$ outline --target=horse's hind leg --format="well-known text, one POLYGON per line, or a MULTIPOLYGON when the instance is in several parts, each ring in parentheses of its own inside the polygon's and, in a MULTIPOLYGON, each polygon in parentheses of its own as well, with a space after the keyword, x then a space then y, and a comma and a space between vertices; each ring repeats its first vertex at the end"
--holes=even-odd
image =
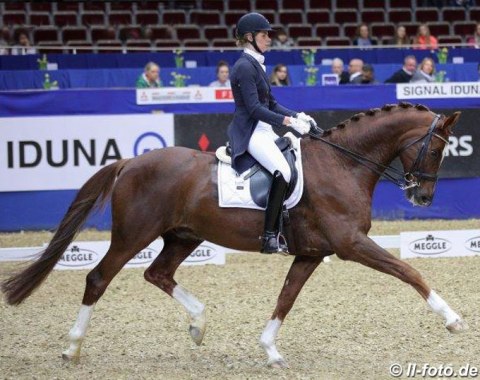
POLYGON ((200 345, 203 339, 206 327, 205 306, 194 296, 185 289, 176 283, 173 277, 178 267, 203 240, 189 238, 183 239, 174 233, 170 233, 163 237, 165 245, 160 254, 145 272, 145 279, 149 282, 155 285, 179 302, 186 310, 190 317, 190 325, 189 330, 191 337, 196 344, 200 345))
POLYGON ((379 246, 372 240, 365 235, 359 235, 351 245, 352 250, 344 251, 337 250, 337 255, 339 258, 354 261, 384 273, 389 274, 413 286, 427 302, 433 311, 444 318, 446 327, 451 332, 458 332, 467 329, 467 325, 460 317, 457 313, 453 311, 445 301, 434 291, 427 285, 418 271, 405 262, 397 258, 379 246))
POLYGON ((82 344, 96 303, 104 293, 109 284, 127 262, 156 238, 155 232, 151 230, 150 237, 147 236, 141 240, 131 241, 127 244, 124 240, 117 237, 121 234, 116 233, 112 233, 112 240, 111 245, 105 256, 101 261, 86 277, 86 286, 80 310, 77 319, 69 333, 70 345, 68 349, 63 352, 62 357, 65 360, 78 361, 82 344))

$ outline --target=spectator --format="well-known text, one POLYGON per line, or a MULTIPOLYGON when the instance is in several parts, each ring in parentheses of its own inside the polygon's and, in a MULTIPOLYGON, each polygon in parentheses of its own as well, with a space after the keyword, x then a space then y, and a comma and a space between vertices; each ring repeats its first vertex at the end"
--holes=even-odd
POLYGON ((144 69, 144 73, 139 76, 136 83, 136 88, 155 88, 162 87, 162 83, 159 78, 160 68, 156 63, 152 62, 148 62, 144 69))
POLYGON ((467 38, 467 43, 473 47, 478 48, 476 49, 480 48, 480 22, 476 24, 475 30, 473 35, 467 38))
POLYGON ((362 66, 361 84, 378 84, 379 82, 375 79, 373 66, 369 64, 366 64, 362 66))
POLYGON ((410 45, 410 40, 406 32, 406 28, 405 27, 400 25, 396 28, 395 35, 389 42, 389 45, 402 46, 406 46, 410 45))
POLYGON ((8 55, 9 51, 8 47, 10 44, 10 31, 8 27, 4 26, 1 31, 0 38, 0 55, 8 55))
POLYGON ((290 86, 291 82, 288 74, 288 70, 286 65, 280 63, 275 66, 269 79, 270 79, 270 84, 273 86, 290 86))
POLYGON ((348 72, 344 70, 344 63, 342 59, 338 58, 334 58, 332 62, 332 64, 331 71, 338 76, 339 80, 338 83, 341 84, 347 84, 349 81, 349 76, 348 72))
POLYGON ((349 84, 360 84, 362 80, 362 75, 363 61, 360 59, 353 58, 349 63, 348 71, 349 75, 349 84))
POLYGON ((275 49, 281 49, 289 51, 291 47, 295 46, 293 39, 289 38, 287 34, 284 30, 279 30, 276 34, 273 43, 272 47, 275 49))
POLYGON ((370 37, 370 33, 368 25, 364 23, 362 23, 362 25, 361 23, 357 29, 356 36, 356 37, 353 41, 353 45, 356 46, 361 46, 366 47, 370 46, 375 45, 378 43, 370 37))
POLYGON ((229 78, 229 68, 228 63, 222 60, 220 61, 219 61, 217 65, 216 72, 217 80, 210 83, 209 87, 231 87, 231 86, 229 78))
POLYGON ((421 24, 418 28, 417 34, 415 38, 414 39, 414 45, 418 45, 414 48, 423 49, 437 49, 438 47, 438 43, 436 38, 430 34, 430 32, 429 27, 425 24, 421 24))
POLYGON ((392 75, 392 76, 385 81, 385 83, 406 83, 410 82, 411 78, 412 78, 416 68, 417 62, 415 56, 411 55, 405 57, 403 67, 392 75))
POLYGON ((425 57, 422 61, 419 66, 417 71, 414 74, 410 82, 421 83, 428 83, 435 82, 435 66, 434 62, 431 58, 425 57))
POLYGON ((16 39, 15 37, 16 44, 12 47, 11 52, 12 55, 35 54, 37 53, 36 49, 32 47, 28 36, 27 32, 23 30, 21 30, 16 33, 16 39))

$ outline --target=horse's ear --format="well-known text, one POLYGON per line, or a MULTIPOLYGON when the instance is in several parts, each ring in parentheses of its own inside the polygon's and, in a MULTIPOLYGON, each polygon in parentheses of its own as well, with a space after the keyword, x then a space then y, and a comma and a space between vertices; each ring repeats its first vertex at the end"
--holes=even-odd
POLYGON ((452 132, 453 127, 456 125, 461 114, 461 112, 457 111, 447 118, 441 127, 441 129, 445 130, 447 133, 451 134, 452 132))

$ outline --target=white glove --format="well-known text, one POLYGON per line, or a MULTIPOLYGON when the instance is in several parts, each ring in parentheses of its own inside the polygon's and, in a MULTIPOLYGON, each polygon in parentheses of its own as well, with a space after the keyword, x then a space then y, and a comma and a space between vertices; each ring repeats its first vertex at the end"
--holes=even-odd
POLYGON ((299 134, 304 135, 308 133, 310 129, 310 123, 299 118, 290 117, 290 123, 288 126, 292 128, 299 133, 299 134))
POLYGON ((299 113, 297 113, 297 118, 304 121, 308 123, 313 123, 313 124, 316 128, 317 124, 316 121, 310 116, 306 114, 303 112, 299 113))

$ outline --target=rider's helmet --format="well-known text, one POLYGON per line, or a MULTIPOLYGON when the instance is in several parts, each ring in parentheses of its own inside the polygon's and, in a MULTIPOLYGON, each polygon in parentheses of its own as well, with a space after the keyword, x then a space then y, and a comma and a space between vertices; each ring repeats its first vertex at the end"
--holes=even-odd
POLYGON ((268 20, 261 14, 253 12, 246 14, 240 18, 237 24, 236 29, 236 38, 239 39, 243 38, 245 34, 251 32, 254 36, 256 32, 265 31, 273 31, 268 20))

